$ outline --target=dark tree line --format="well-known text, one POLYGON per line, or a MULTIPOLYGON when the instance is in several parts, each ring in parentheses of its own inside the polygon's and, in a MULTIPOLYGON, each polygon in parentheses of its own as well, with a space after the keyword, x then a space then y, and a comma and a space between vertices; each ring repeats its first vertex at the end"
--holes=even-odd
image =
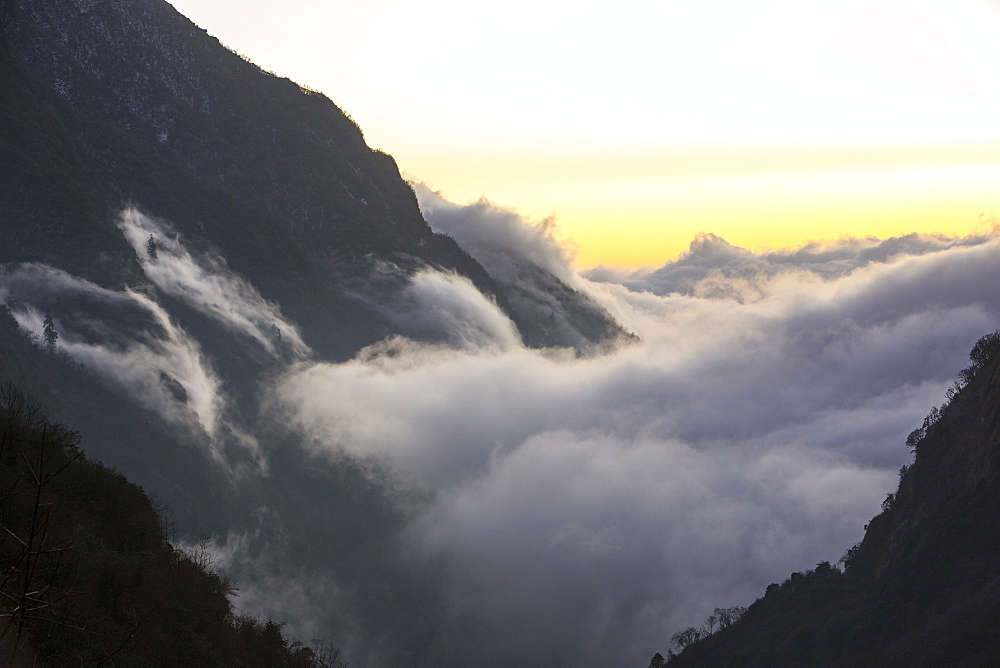
POLYGON ((979 338, 969 353, 971 364, 960 371, 957 379, 951 387, 946 392, 946 402, 939 407, 933 406, 921 426, 911 432, 906 439, 906 444, 914 453, 925 438, 929 429, 940 420, 944 408, 973 380, 989 361, 1000 352, 1000 329, 979 338))
MULTIPOLYGON (((742 606, 733 606, 726 608, 715 608, 712 614, 707 617, 700 627, 689 627, 674 634, 671 638, 671 650, 668 651, 668 655, 672 655, 672 648, 682 651, 688 646, 698 642, 718 631, 727 629, 745 614, 746 608, 742 606)), ((656 665, 656 657, 650 665, 656 665)))
POLYGON ((144 491, 117 472, 82 454, 79 434, 47 420, 34 402, 7 383, 0 386, 0 665, 273 666, 342 668, 347 665, 339 651, 321 641, 309 647, 284 635, 280 624, 234 613, 227 596, 236 589, 232 581, 215 571, 195 553, 176 549, 168 542, 168 524, 144 491))

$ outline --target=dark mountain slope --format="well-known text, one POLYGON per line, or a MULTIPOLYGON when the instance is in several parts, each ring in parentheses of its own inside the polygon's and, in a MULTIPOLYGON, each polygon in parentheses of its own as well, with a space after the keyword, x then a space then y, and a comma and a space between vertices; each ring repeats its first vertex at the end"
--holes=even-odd
POLYGON ((846 553, 844 573, 825 563, 773 586, 732 626, 691 645, 669 663, 673 666, 879 665, 996 665, 1000 660, 1000 358, 997 334, 984 338, 973 352, 973 365, 961 375, 968 382, 939 415, 936 408, 908 442, 916 445, 915 463, 902 471, 898 491, 886 498, 882 511, 868 526, 864 540, 846 553))
MULTIPOLYGON (((277 553, 294 575, 290 585, 313 577, 317 588, 328 586, 331 575, 337 576, 338 608, 315 611, 324 635, 340 644, 348 640, 389 646, 378 650, 381 656, 403 648, 417 656, 434 637, 443 607, 431 576, 419 562, 397 559, 403 520, 398 509, 387 502, 384 490, 370 480, 365 471, 348 466, 329 468, 320 466, 299 443, 285 434, 264 430, 269 448, 270 476, 233 481, 205 455, 202 444, 149 411, 141 410, 60 351, 50 353, 22 336, 7 310, 0 307, 0 377, 38 398, 48 416, 78 428, 85 440, 87 454, 120 470, 166 505, 168 518, 175 523, 178 534, 192 541, 203 535, 225 536, 230 532, 266 535, 268 554, 277 553)), ((269 565, 264 572, 242 572, 242 579, 254 587, 253 577, 266 579, 274 574, 269 565)))
POLYGON ((11 383, 40 401, 51 418, 57 422, 74 425, 87 439, 89 455, 103 461, 113 462, 117 469, 129 472, 130 479, 148 489, 155 490, 158 498, 169 502, 172 517, 182 524, 186 533, 193 535, 210 532, 225 516, 231 515, 239 509, 231 487, 218 467, 208 466, 203 451, 149 413, 137 410, 128 398, 111 390, 85 368, 75 363, 64 354, 50 354, 27 340, 18 330, 17 324, 5 308, 0 307, 0 380, 11 383))
POLYGON ((422 219, 414 195, 389 156, 367 148, 358 127, 324 96, 306 91, 243 60, 159 0, 72 3, 65 0, 13 0, 0 6, 3 29, 3 151, 0 157, 4 186, 0 209, 6 241, 0 261, 42 261, 110 286, 135 281, 138 273, 133 256, 112 223, 116 212, 131 203, 148 213, 170 219, 189 240, 210 242, 266 295, 302 324, 315 345, 344 355, 384 334, 385 324, 346 297, 333 277, 366 273, 376 261, 392 263, 405 273, 425 264, 467 276, 483 291, 504 303, 489 275, 448 237, 433 234, 422 219), (339 336, 345 339, 339 347, 327 343, 339 336))
MULTIPOLYGON (((344 293, 391 268, 401 279, 424 265, 463 275, 506 310, 525 332, 537 327, 530 313, 517 313, 491 276, 450 237, 433 233, 422 217, 413 190, 401 178, 392 157, 367 147, 359 127, 327 98, 258 68, 223 46, 161 0, 89 1, 11 0, 0 6, 4 37, 0 173, 5 177, 0 206, 5 244, 0 261, 43 261, 111 287, 138 279, 137 265, 113 225, 114 216, 127 204, 171 221, 190 241, 211 243, 239 271, 304 327, 312 346, 341 357, 388 333, 393 327, 344 293)), ((400 280, 377 285, 382 291, 399 288, 400 280)))
MULTIPOLYGON (((107 203, 86 170, 66 118, 72 115, 46 84, 17 55, 5 31, 0 31, 0 190, 0 262, 32 260, 61 265, 69 271, 91 278, 102 276, 134 279, 142 274, 131 260, 133 254, 114 226, 109 224, 107 203)), ((5 3, 0 12, 9 11, 5 3)))
POLYGON ((283 636, 279 625, 233 614, 227 597, 235 584, 214 572, 204 552, 177 550, 168 542, 168 523, 142 489, 78 450, 79 435, 41 416, 38 405, 7 383, 0 385, 0 631, 0 661, 3 665, 304 666, 344 666, 327 646, 319 654, 283 636))
MULTIPOLYGON (((428 267, 466 278, 515 318, 524 333, 534 314, 518 315, 495 280, 451 238, 431 232, 391 158, 367 147, 357 126, 329 100, 252 65, 191 24, 162 0, 5 0, 0 3, 0 297, 0 380, 12 379, 42 400, 54 418, 80 429, 92 454, 122 471, 168 504, 182 536, 212 535, 241 549, 234 567, 274 600, 299 583, 316 583, 293 614, 318 626, 348 652, 372 664, 434 664, 454 627, 443 596, 444 567, 406 554, 409 498, 400 500, 359 464, 320 461, 282 419, 265 411, 275 378, 296 362, 342 360, 381 338, 408 331, 389 312, 393 306, 424 308, 406 292, 412 273, 428 267), (178 232, 177 248, 210 269, 172 291, 152 273, 153 255, 126 242, 115 221, 127 205, 159 220, 160 262, 172 256, 162 243, 178 232), (225 319, 246 302, 230 298, 244 280, 252 296, 250 329, 225 319), (38 343, 43 315, 53 315, 60 338, 54 350, 38 343), (184 298, 207 285, 222 290, 198 303, 184 298), (199 390, 217 401, 199 413, 193 399, 199 390), (268 328, 283 319, 284 343, 268 328), (294 348, 296 326, 306 344, 294 348)), ((479 636, 460 632, 471 648, 479 636)))

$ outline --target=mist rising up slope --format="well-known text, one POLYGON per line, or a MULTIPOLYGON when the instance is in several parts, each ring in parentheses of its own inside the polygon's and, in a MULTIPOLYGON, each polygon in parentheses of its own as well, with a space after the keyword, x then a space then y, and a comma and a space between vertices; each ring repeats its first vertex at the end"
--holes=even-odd
POLYGON ((60 0, 13 0, 0 7, 3 97, 1 105, 0 214, 4 218, 0 262, 41 261, 108 286, 135 282, 140 275, 132 253, 114 229, 113 219, 126 205, 169 220, 195 244, 210 244, 303 326, 314 348, 342 358, 397 327, 356 297, 378 300, 399 290, 417 269, 428 267, 462 276, 503 306, 518 322, 529 324, 532 313, 518 313, 489 274, 448 236, 433 233, 422 217, 414 194, 389 155, 369 148, 356 124, 326 97, 261 69, 226 48, 161 0, 101 3, 60 0))

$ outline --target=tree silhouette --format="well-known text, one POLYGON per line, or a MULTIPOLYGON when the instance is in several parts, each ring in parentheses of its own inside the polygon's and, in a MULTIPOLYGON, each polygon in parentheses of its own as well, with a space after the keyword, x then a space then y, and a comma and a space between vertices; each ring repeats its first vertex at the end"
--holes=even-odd
POLYGON ((149 257, 153 259, 158 259, 157 250, 158 246, 152 234, 151 234, 147 242, 146 250, 149 257))
POLYGON ((742 606, 734 606, 727 608, 716 608, 713 615, 717 618, 720 630, 728 628, 745 614, 747 609, 742 606))
POLYGON ((689 627, 681 631, 676 632, 671 639, 671 644, 682 650, 688 646, 700 641, 703 635, 701 630, 695 627, 689 627))
POLYGON ((46 345, 50 350, 54 350, 59 336, 55 328, 51 315, 47 313, 43 323, 43 337, 46 345))

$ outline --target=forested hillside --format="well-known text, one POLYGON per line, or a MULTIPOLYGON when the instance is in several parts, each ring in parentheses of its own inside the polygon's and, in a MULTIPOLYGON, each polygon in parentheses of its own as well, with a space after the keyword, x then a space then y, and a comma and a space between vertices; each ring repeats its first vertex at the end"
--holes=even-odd
MULTIPOLYGON (((677 632, 671 646, 682 651, 668 654, 670 666, 811 666, 880 665, 891 666, 996 665, 1000 660, 1000 331, 982 337, 970 353, 971 362, 947 394, 945 406, 933 408, 925 421, 906 441, 915 453, 915 462, 901 469, 899 487, 882 503, 882 512, 867 525, 864 539, 843 554, 843 571, 826 562, 771 586, 736 622, 722 627, 716 623, 677 632)), ((651 665, 663 664, 659 653, 651 665)))
POLYGON ((8 383, 0 384, 0 663, 7 665, 51 665, 238 666, 345 666, 338 652, 321 642, 315 649, 283 635, 280 624, 235 614, 227 597, 238 594, 238 584, 212 569, 212 556, 204 550, 175 547, 168 512, 112 468, 84 455, 78 433, 46 419, 36 402, 8 383))

